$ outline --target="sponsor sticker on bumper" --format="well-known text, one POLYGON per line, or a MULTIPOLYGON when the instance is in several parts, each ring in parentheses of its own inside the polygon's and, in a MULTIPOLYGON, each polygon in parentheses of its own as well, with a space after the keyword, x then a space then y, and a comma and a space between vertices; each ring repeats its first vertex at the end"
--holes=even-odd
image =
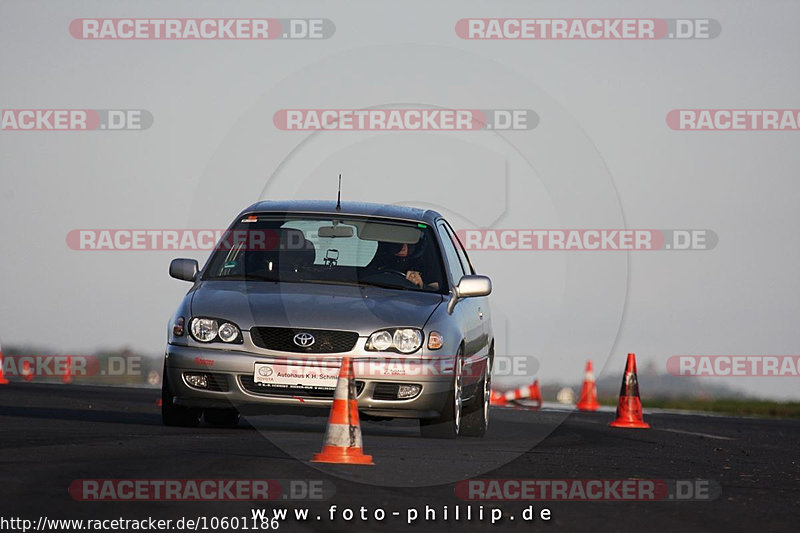
POLYGON ((293 365, 274 363, 255 363, 254 378, 255 383, 279 387, 296 387, 312 389, 334 389, 338 378, 339 370, 338 366, 313 366, 293 365))

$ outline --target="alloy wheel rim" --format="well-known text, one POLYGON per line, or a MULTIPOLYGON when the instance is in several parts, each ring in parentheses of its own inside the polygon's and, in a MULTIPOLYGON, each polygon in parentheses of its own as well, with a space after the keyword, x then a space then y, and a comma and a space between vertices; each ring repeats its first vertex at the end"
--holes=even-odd
POLYGON ((454 393, 454 421, 456 433, 459 433, 460 428, 462 405, 462 365, 463 363, 461 358, 457 356, 456 367, 456 371, 454 393))

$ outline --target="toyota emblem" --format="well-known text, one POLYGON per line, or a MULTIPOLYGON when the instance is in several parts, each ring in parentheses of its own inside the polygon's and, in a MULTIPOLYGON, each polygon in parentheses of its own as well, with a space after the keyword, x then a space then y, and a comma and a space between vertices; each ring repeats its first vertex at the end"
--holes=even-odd
POLYGON ((294 336, 294 342, 297 346, 304 347, 308 347, 312 346, 315 342, 314 336, 308 333, 302 332, 304 333, 299 333, 294 336))

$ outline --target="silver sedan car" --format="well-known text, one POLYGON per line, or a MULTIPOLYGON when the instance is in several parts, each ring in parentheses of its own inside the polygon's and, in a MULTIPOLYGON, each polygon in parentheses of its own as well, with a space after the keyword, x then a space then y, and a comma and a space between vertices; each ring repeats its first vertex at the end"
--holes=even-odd
POLYGON ((416 208, 360 203, 312 201, 262 201, 242 211, 224 233, 202 270, 192 259, 174 259, 170 266, 170 276, 193 283, 169 323, 162 388, 162 419, 166 425, 194 426, 203 418, 211 425, 236 425, 241 413, 327 415, 344 355, 353 362, 358 407, 364 418, 418 418, 423 437, 483 436, 488 423, 494 340, 488 298, 492 288, 488 277, 477 275, 455 232, 438 212, 416 208))

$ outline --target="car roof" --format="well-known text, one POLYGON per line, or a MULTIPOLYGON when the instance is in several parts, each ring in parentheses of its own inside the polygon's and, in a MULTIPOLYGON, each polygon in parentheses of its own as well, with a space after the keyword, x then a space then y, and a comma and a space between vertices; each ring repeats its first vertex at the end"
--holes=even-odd
POLYGON ((315 200, 264 200, 253 204, 241 212, 239 216, 254 212, 301 213, 328 214, 355 215, 407 220, 433 224, 441 215, 433 210, 406 206, 360 202, 341 202, 341 210, 336 209, 337 205, 335 201, 315 200))

